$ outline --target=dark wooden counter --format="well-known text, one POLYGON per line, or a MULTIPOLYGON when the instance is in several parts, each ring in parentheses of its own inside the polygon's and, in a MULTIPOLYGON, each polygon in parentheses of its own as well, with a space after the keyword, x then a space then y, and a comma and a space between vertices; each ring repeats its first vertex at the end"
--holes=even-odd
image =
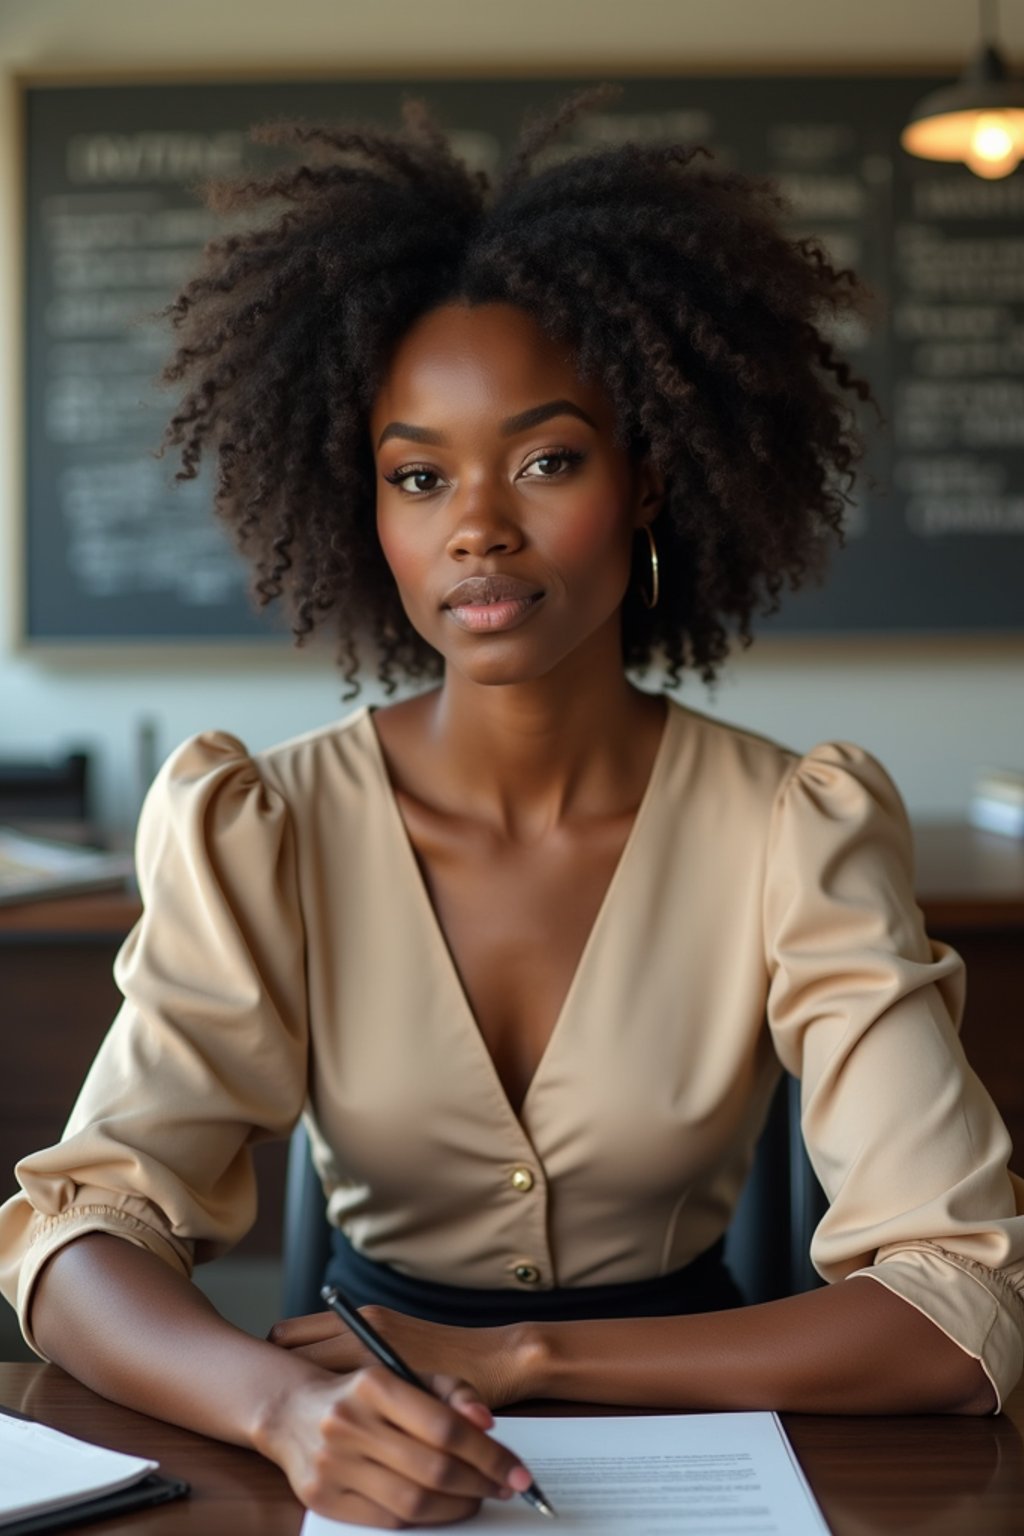
POLYGON ((0 907, 0 939, 8 935, 19 934, 27 938, 36 937, 48 942, 58 935, 88 939, 113 938, 118 944, 141 914, 141 905, 138 897, 127 890, 116 890, 30 902, 0 907))
POLYGON ((962 823, 922 822, 915 825, 914 832, 917 895, 930 929, 938 938, 941 929, 1008 928, 1024 934, 1024 840, 978 830, 962 823))

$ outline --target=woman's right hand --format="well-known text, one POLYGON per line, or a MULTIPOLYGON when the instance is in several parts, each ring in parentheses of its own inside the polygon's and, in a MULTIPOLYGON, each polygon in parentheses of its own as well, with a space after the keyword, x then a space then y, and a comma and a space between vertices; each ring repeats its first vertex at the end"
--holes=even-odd
POLYGON ((449 1376, 431 1375, 424 1380, 439 1399, 408 1384, 376 1362, 345 1377, 323 1371, 285 1392, 264 1415, 254 1439, 255 1448, 282 1467, 300 1501, 316 1513, 339 1520, 386 1529, 457 1522, 475 1515, 484 1497, 510 1498, 530 1485, 531 1476, 516 1456, 484 1432, 494 1421, 489 1409, 471 1385, 449 1376))

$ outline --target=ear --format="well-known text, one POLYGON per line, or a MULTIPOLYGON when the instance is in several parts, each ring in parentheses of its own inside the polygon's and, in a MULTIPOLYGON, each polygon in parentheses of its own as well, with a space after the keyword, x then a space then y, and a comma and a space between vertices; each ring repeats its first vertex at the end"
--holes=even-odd
POLYGON ((653 467, 647 455, 638 461, 635 473, 633 512, 633 525, 636 530, 649 524, 655 519, 665 500, 666 490, 664 476, 653 467))

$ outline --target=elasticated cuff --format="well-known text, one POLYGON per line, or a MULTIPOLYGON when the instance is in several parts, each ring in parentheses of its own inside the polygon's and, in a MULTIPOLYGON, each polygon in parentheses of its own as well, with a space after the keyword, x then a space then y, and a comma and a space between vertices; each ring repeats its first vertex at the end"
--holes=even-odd
POLYGON ((1024 1302, 1001 1277, 974 1261, 931 1244, 920 1243, 880 1249, 874 1265, 855 1271, 846 1278, 862 1275, 874 1279, 913 1305, 964 1351, 980 1363, 995 1391, 997 1413, 1024 1371, 1024 1302))
POLYGON ((19 1273, 16 1307, 21 1332, 27 1344, 41 1360, 51 1363, 35 1341, 30 1326, 30 1310, 36 1281, 44 1265, 61 1247, 89 1232, 105 1232, 126 1240, 153 1253, 187 1278, 191 1275, 191 1254, 186 1244, 168 1237, 131 1214, 109 1205, 71 1206, 59 1215, 42 1222, 26 1253, 19 1273))

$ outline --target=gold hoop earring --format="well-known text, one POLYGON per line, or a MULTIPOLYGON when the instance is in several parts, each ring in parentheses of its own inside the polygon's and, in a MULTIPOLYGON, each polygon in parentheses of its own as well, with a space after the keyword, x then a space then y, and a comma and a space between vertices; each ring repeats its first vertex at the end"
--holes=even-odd
POLYGON ((660 590, 659 579, 659 564, 656 546, 653 534, 649 525, 643 525, 650 547, 651 574, 652 590, 649 600, 641 586, 640 595, 645 607, 652 610, 657 604, 660 590))

